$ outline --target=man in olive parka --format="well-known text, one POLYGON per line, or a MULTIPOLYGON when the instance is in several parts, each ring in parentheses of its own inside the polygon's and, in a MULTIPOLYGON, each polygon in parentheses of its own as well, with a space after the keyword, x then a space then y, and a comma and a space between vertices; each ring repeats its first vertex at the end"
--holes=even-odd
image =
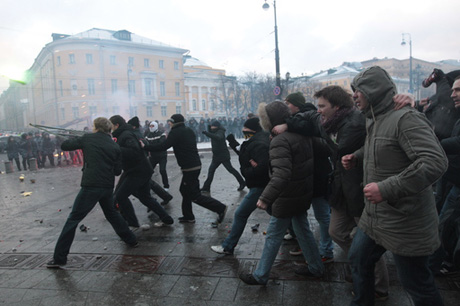
POLYGON ((433 195, 432 184, 437 181, 447 168, 447 159, 426 117, 408 106, 395 111, 393 99, 397 92, 396 87, 388 73, 377 65, 360 72, 352 81, 353 97, 357 106, 365 114, 367 134, 364 147, 357 151, 342 158, 344 169, 350 169, 359 161, 363 162, 364 175, 363 179, 365 206, 349 254, 353 274, 354 298, 351 305, 374 305, 373 280, 374 265, 387 249, 392 252, 401 282, 412 298, 415 305, 443 305, 441 297, 435 285, 433 276, 428 266, 428 258, 440 245, 438 234, 438 218, 433 195))

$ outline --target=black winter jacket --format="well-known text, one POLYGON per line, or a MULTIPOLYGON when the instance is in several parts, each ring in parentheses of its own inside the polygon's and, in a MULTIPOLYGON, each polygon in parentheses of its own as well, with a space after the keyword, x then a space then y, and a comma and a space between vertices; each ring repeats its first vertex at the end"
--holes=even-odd
POLYGON ((116 137, 116 142, 120 147, 122 154, 122 161, 123 171, 128 175, 136 176, 137 177, 150 176, 153 174, 153 170, 139 142, 140 140, 136 135, 134 129, 129 124, 125 124, 118 127, 112 134, 115 139, 116 137))
MULTIPOLYGON (((159 144, 165 141, 166 141, 166 137, 164 133, 164 132, 158 130, 154 132, 150 132, 146 135, 145 139, 148 143, 149 144, 159 144)), ((155 160, 160 160, 167 157, 167 152, 166 150, 164 151, 151 151, 150 154, 151 158, 155 160)))
POLYGON ((121 151, 119 147, 112 139, 110 135, 100 132, 84 134, 83 136, 69 139, 64 141, 61 145, 61 149, 65 151, 71 151, 79 149, 82 149, 84 158, 84 164, 82 169, 83 173, 81 184, 82 187, 89 187, 114 188, 114 176, 121 174, 121 151))
POLYGON ((269 148, 270 146, 269 133, 262 131, 258 131, 249 139, 241 144, 239 154, 240 170, 245 179, 248 188, 257 187, 265 187, 268 183, 270 179, 269 176, 269 148), (252 167, 251 163, 249 162, 252 158, 257 163, 257 167, 252 167))
POLYGON ((225 136, 225 129, 221 127, 216 128, 218 129, 207 131, 203 131, 203 135, 204 134, 211 139, 211 143, 213 156, 212 159, 217 162, 223 162, 229 160, 230 160, 230 154, 226 143, 225 136))
POLYGON ((201 169, 201 161, 198 152, 196 140, 196 136, 193 130, 185 125, 182 121, 173 125, 165 142, 157 144, 149 144, 144 147, 144 150, 151 151, 165 151, 171 147, 173 147, 174 152, 178 164, 181 168, 184 171, 192 169, 201 169))
POLYGON ((441 142, 441 144, 448 158, 448 168, 444 176, 448 181, 456 185, 456 186, 460 186, 460 120, 457 120, 452 131, 451 137, 443 139, 441 142))

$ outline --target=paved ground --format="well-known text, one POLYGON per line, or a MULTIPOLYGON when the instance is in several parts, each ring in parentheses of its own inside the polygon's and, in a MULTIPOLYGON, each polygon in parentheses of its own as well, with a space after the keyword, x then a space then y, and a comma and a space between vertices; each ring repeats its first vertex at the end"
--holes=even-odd
MULTIPOLYGON (((237 192, 238 182, 222 167, 218 169, 211 189, 212 195, 229 206, 228 214, 223 224, 216 230, 210 226, 216 215, 195 205, 196 224, 176 224, 167 228, 153 229, 138 233, 140 247, 135 249, 127 248, 116 236, 99 208, 94 209, 82 223, 89 228, 87 232, 77 232, 65 270, 50 270, 45 268, 45 263, 51 259, 54 246, 79 188, 82 167, 70 165, 60 168, 49 168, 36 171, 0 175, 0 303, 7 305, 251 305, 348 305, 351 299, 351 285, 344 281, 345 259, 339 248, 335 248, 335 263, 328 265, 325 277, 320 280, 306 280, 293 274, 296 267, 303 264, 301 258, 289 255, 289 251, 293 246, 293 242, 285 242, 281 248, 268 285, 264 287, 246 285, 237 278, 239 272, 253 270, 261 255, 268 218, 265 212, 257 211, 251 216, 248 226, 233 256, 217 255, 209 247, 220 243, 229 232, 235 209, 248 190, 237 192), (260 223, 259 230, 254 232, 248 227, 260 223), (22 173, 26 176, 22 184, 18 177, 22 173)), ((175 159, 171 155, 168 162, 168 170, 171 183, 170 193, 175 197, 166 208, 176 221, 180 215, 180 196, 178 189, 181 177, 175 159)), ((376 305, 412 305, 408 296, 400 286, 391 257, 387 255, 391 284, 389 300, 376 305)), ((447 305, 458 305, 460 298, 460 277, 437 278, 437 283, 447 305)), ((150 223, 157 221, 156 216, 149 216, 144 207, 135 199, 133 203, 140 221, 150 223)), ((204 182, 211 154, 202 152, 203 169, 200 181, 204 182)), ((318 223, 310 216, 315 236, 318 237, 318 223)), ((233 154, 232 161, 234 166, 238 166, 237 159, 233 154)), ((4 172, 3 161, 0 167, 4 172)), ((4 153, 0 159, 5 159, 4 153)))

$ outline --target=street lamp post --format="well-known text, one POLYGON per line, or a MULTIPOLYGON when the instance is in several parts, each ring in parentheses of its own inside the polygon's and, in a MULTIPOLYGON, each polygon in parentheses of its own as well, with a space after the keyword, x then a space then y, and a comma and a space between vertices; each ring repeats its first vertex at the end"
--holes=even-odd
MULTIPOLYGON (((280 89, 277 95, 275 91, 275 94, 277 97, 281 96, 281 88, 280 67, 279 58, 278 37, 277 21, 276 10, 276 0, 273 1, 274 14, 275 28, 274 26, 275 40, 275 53, 276 73, 276 86, 280 89)), ((264 10, 268 10, 270 6, 269 5, 265 0, 265 2, 262 7, 264 10)))
POLYGON ((404 46, 406 45, 405 36, 407 35, 409 38, 409 47, 410 51, 409 64, 409 83, 410 81, 409 87, 409 91, 412 95, 413 91, 413 87, 412 70, 412 45, 411 34, 409 33, 402 33, 402 40, 401 45, 404 46))

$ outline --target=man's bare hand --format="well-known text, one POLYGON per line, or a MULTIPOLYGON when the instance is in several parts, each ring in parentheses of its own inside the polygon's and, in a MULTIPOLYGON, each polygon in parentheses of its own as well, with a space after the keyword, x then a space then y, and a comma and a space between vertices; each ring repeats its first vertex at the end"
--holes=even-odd
POLYGON ((144 148, 145 146, 145 144, 140 140, 139 140, 141 148, 144 148))
POLYGON ((258 208, 263 210, 267 210, 268 206, 267 204, 260 200, 258 200, 257 204, 256 204, 258 208))
POLYGON ((378 186, 377 183, 369 183, 363 188, 364 195, 368 201, 369 201, 373 204, 377 204, 383 201, 383 199, 378 186))
POLYGON ((341 161, 344 168, 344 169, 349 170, 355 167, 357 163, 357 160, 355 155, 353 154, 349 154, 343 156, 341 161))
POLYGON ((276 135, 283 133, 283 132, 287 131, 288 127, 286 123, 282 124, 276 126, 272 128, 272 133, 276 135))
POLYGON ((258 163, 257 165, 257 161, 256 163, 253 159, 250 159, 249 161, 251 165, 253 168, 257 167, 258 163))
POLYGON ((413 95, 409 94, 398 94, 393 97, 393 100, 395 104, 395 105, 394 109, 397 110, 402 108, 407 105, 409 105, 412 107, 416 106, 415 105, 415 100, 413 95))

